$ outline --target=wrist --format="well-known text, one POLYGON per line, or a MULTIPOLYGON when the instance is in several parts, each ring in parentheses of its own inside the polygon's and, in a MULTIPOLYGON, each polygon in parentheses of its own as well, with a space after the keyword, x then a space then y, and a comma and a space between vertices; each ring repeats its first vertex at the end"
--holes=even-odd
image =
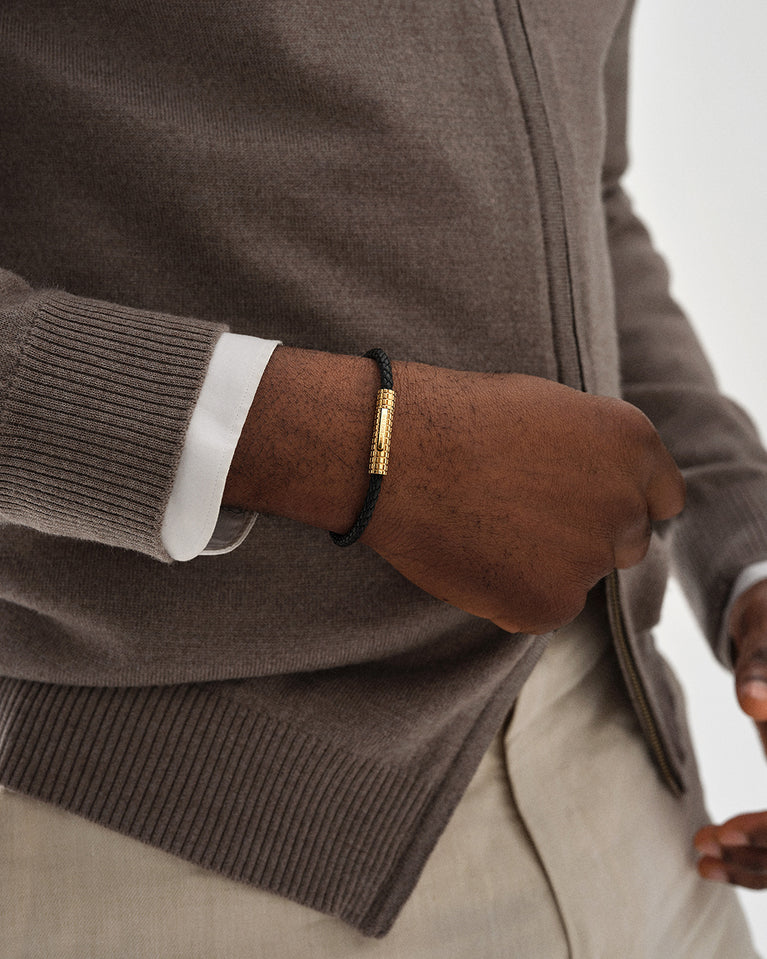
POLYGON ((368 525, 376 506, 383 481, 388 469, 391 436, 396 398, 394 388, 391 363, 387 354, 379 348, 374 348, 363 355, 377 362, 380 372, 380 388, 377 392, 373 433, 371 440, 368 470, 370 478, 364 503, 352 527, 342 534, 330 532, 331 539, 338 547, 347 547, 354 544, 360 537, 368 525))
POLYGON ((247 418, 226 483, 223 504, 290 518, 320 528, 342 533, 351 527, 363 502, 368 484, 368 461, 372 423, 379 380, 378 368, 373 360, 283 347, 277 348, 267 366, 247 418))

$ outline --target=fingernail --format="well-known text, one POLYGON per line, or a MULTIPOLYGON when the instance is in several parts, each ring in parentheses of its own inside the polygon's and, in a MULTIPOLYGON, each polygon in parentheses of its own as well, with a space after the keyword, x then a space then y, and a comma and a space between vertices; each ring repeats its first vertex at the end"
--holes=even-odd
POLYGON ((716 866, 706 867, 704 875, 705 879, 716 882, 729 882, 729 877, 724 867, 716 865, 716 866))
POLYGON ((742 683, 740 692, 742 696, 758 700, 767 702, 767 682, 761 679, 749 679, 742 683))
POLYGON ((717 859, 721 858, 722 851, 719 843, 712 839, 708 839, 701 841, 695 841, 695 849, 703 856, 709 856, 717 859))
POLYGON ((718 839, 722 846, 731 847, 741 847, 750 845, 750 841, 746 834, 739 830, 733 829, 723 829, 718 834, 718 839))

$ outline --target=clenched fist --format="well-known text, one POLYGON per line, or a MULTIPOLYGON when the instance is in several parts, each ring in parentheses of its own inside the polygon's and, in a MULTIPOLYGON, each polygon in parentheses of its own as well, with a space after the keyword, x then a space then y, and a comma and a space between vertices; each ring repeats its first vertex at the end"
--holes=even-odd
POLYGON ((379 503, 363 540, 412 581, 430 593, 513 632, 545 632, 572 620, 584 606, 588 590, 615 567, 628 567, 640 561, 648 549, 652 521, 668 519, 680 511, 685 497, 682 477, 646 416, 620 400, 587 395, 543 379, 521 375, 463 373, 405 364, 394 370, 400 394, 389 471, 379 503))

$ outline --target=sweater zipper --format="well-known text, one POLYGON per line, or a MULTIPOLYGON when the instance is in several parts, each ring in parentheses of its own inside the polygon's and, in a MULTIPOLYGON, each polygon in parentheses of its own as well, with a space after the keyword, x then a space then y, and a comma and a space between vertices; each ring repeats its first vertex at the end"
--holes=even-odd
POLYGON ((531 152, 541 219, 542 236, 547 270, 548 295, 559 382, 585 390, 585 379, 576 324, 570 253, 565 218, 565 209, 559 168, 550 125, 530 41, 519 0, 494 0, 496 16, 506 48, 508 62, 519 99, 531 152))
POLYGON ((664 780, 674 795, 679 796, 684 792, 684 788, 675 770, 663 740, 643 683, 636 664, 636 660, 626 634, 620 599, 617 573, 614 569, 605 580, 608 611, 614 643, 623 675, 629 688, 631 698, 646 741, 664 780))
MULTIPOLYGON (((548 268, 549 299, 554 331, 560 382, 578 385, 583 392, 586 387, 575 316, 571 266, 560 175, 553 139, 529 38, 519 0, 505 3, 494 0, 496 13, 506 47, 510 67, 522 107, 536 175, 546 257, 548 268), (570 336, 576 362, 568 365, 566 336, 570 336)), ((606 596, 614 646, 636 715, 649 748, 662 777, 674 795, 681 795, 684 788, 669 756, 626 633, 619 592, 617 572, 613 571, 606 579, 606 596)))

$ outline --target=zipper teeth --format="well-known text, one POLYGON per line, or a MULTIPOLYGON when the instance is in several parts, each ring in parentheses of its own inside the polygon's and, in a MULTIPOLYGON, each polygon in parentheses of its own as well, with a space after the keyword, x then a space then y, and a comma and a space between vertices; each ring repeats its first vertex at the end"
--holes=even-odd
POLYGON ((639 717, 647 740, 657 764, 668 786, 677 797, 683 793, 683 788, 671 764, 649 704, 643 683, 639 675, 634 658, 625 634, 617 579, 617 575, 614 570, 606 579, 608 604, 612 612, 613 630, 615 643, 618 654, 624 666, 624 674, 631 686, 639 712, 639 717))

